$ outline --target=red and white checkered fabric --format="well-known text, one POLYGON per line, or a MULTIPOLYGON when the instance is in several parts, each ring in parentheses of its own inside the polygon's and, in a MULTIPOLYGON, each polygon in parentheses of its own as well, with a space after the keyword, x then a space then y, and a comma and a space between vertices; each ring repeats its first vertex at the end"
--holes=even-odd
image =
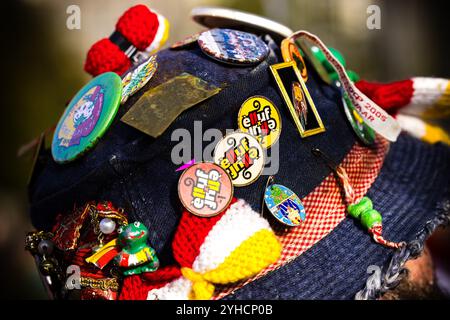
MULTIPOLYGON (((279 260, 262 271, 254 277, 244 282, 234 286, 228 286, 216 291, 215 299, 220 299, 245 285, 290 262, 299 256, 331 232, 340 222, 346 218, 346 207, 343 200, 342 191, 333 173, 331 173, 324 181, 302 200, 306 211, 306 219, 300 226, 292 228, 285 228, 279 224, 272 226, 278 238, 282 245, 282 253, 279 260)), ((354 189, 355 195, 355 200, 360 200, 366 193, 378 175, 389 148, 388 141, 378 136, 373 147, 369 148, 357 143, 347 155, 344 159, 341 165, 347 172, 350 182, 354 189)))

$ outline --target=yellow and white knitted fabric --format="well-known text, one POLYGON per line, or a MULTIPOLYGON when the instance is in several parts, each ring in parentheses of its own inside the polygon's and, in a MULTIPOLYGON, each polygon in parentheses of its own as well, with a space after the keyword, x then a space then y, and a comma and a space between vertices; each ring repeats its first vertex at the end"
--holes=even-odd
POLYGON ((226 211, 215 217, 207 218, 202 218, 195 216, 188 212, 184 212, 173 243, 173 250, 175 258, 181 266, 181 276, 158 288, 153 289, 148 292, 148 299, 170 300, 175 299, 195 299, 208 300, 214 295, 215 285, 221 285, 233 283, 246 279, 255 275, 278 259, 281 252, 281 246, 267 221, 256 212, 243 200, 238 200, 233 202, 226 211))

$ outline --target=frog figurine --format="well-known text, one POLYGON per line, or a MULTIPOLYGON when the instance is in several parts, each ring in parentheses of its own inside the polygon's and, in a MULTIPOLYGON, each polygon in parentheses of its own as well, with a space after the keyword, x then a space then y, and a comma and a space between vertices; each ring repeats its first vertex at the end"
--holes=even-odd
POLYGON ((115 258, 115 261, 119 267, 121 267, 125 276, 140 274, 146 272, 153 272, 157 270, 159 266, 159 262, 154 249, 147 245, 148 235, 148 230, 145 225, 139 222, 135 222, 121 227, 118 230, 118 243, 122 250, 115 258))

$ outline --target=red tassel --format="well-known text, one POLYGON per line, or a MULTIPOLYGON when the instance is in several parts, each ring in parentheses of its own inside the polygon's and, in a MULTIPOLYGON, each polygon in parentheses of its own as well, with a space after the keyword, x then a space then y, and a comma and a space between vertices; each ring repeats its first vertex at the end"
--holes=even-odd
POLYGON ((119 19, 116 25, 116 30, 118 31, 140 51, 144 51, 153 41, 157 32, 159 25, 157 14, 151 11, 144 5, 137 5, 127 10, 119 19))
POLYGON ((86 72, 94 76, 110 71, 115 72, 120 75, 124 73, 131 67, 131 63, 128 57, 120 50, 118 46, 114 44, 108 39, 102 39, 93 45, 88 52, 87 57, 84 68, 86 72))
MULTIPOLYGON (((158 16, 144 5, 136 5, 127 10, 119 19, 116 25, 116 30, 120 32, 126 39, 140 51, 144 51, 153 41, 158 30, 159 25, 158 16)), ((131 66, 131 61, 119 47, 108 39, 106 38, 97 42, 89 49, 84 67, 85 71, 94 76, 110 71, 115 72, 120 75, 126 72, 131 66)))
POLYGON ((358 89, 382 108, 392 114, 394 114, 401 108, 409 104, 410 103, 414 92, 413 83, 412 79, 400 81, 385 84, 377 83, 373 83, 363 80, 356 82, 355 84, 358 89))

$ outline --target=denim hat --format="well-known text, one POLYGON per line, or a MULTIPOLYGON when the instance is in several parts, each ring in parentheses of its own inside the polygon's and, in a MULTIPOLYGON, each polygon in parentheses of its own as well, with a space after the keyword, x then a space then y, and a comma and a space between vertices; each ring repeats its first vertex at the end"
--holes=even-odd
MULTIPOLYGON (((112 125, 95 147, 79 159, 64 165, 54 162, 49 150, 41 150, 32 180, 29 186, 30 211, 33 225, 40 230, 51 230, 57 216, 90 201, 110 201, 127 212, 129 221, 140 221, 149 228, 149 241, 156 251, 162 266, 174 264, 171 244, 183 209, 178 197, 177 187, 180 174, 171 159, 172 148, 179 142, 171 139, 173 130, 183 128, 194 134, 194 121, 201 121, 203 131, 212 128, 221 130, 236 129, 237 116, 241 103, 251 96, 260 95, 269 98, 280 110, 283 127, 277 146, 279 153, 278 169, 274 180, 292 189, 301 199, 316 197, 309 202, 317 206, 328 201, 326 191, 316 192, 318 188, 333 177, 331 169, 311 153, 312 148, 318 148, 335 163, 342 163, 346 158, 350 169, 352 165, 349 155, 373 154, 372 162, 368 162, 360 177, 365 181, 359 192, 366 193, 373 201, 375 209, 382 213, 385 238, 395 241, 406 241, 407 245, 396 251, 377 245, 362 227, 351 218, 333 220, 315 239, 315 230, 306 244, 293 241, 299 249, 284 260, 283 264, 239 286, 222 289, 220 299, 337 299, 374 298, 398 282, 406 261, 419 255, 426 238, 437 226, 449 222, 449 196, 450 150, 442 145, 428 145, 404 134, 389 147, 380 137, 378 147, 364 147, 358 141, 342 109, 340 93, 337 89, 321 82, 313 67, 307 63, 308 76, 307 87, 326 128, 326 132, 302 139, 291 118, 269 69, 270 65, 283 61, 278 47, 267 35, 265 40, 271 50, 268 57, 256 66, 248 67, 227 65, 209 58, 195 45, 179 50, 162 50, 157 54, 158 69, 152 80, 121 107, 112 125), (186 72, 222 89, 218 94, 181 114, 162 135, 155 139, 123 123, 120 119, 146 91, 184 72, 186 72)), ((263 175, 255 183, 235 190, 235 197, 243 199, 257 212, 261 211, 262 194, 267 180, 263 175)), ((266 213, 268 220, 278 234, 283 234, 284 230, 266 213)))

